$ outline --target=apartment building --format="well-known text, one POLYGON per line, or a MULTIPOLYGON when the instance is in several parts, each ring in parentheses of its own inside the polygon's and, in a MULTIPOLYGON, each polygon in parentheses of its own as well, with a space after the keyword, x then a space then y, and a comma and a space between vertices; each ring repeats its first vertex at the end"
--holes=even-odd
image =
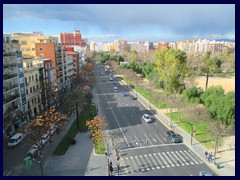
POLYGON ((41 32, 33 32, 27 33, 22 32, 24 33, 11 33, 12 38, 19 41, 20 46, 20 50, 21 50, 23 54, 28 55, 34 56, 36 55, 35 44, 36 43, 49 43, 51 42, 57 44, 58 42, 58 37, 50 36, 46 36, 41 32))
POLYGON ((69 32, 61 32, 60 35, 60 40, 63 45, 82 45, 80 44, 85 43, 85 41, 82 41, 82 36, 80 32, 80 30, 75 30, 75 31, 71 33, 69 32))
POLYGON ((26 94, 24 78, 24 73, 22 59, 22 55, 20 51, 20 46, 18 41, 12 39, 11 34, 3 34, 3 125, 4 131, 3 131, 5 135, 9 135, 11 131, 11 133, 15 133, 17 128, 21 128, 24 122, 28 121, 26 102, 26 94))
POLYGON ((54 83, 54 69, 52 67, 52 60, 50 58, 46 58, 44 59, 43 60, 44 67, 43 72, 44 73, 41 78, 40 76, 40 81, 42 88, 42 103, 44 108, 47 107, 52 106, 55 102, 55 96, 54 92, 55 88, 54 83))
POLYGON ((67 70, 68 76, 70 81, 68 81, 68 85, 69 87, 73 86, 71 84, 72 80, 78 80, 80 76, 80 69, 79 58, 79 54, 76 52, 74 52, 74 48, 70 46, 66 46, 67 62, 67 70))
POLYGON ((127 41, 125 40, 114 40, 114 48, 116 52, 122 52, 127 50, 127 41))
POLYGON ((54 83, 55 89, 56 99, 58 99, 56 103, 57 107, 61 102, 62 104, 62 98, 67 89, 67 83, 66 83, 68 78, 67 75, 67 63, 66 50, 64 45, 52 43, 35 43, 36 52, 36 56, 43 58, 48 58, 52 60, 52 66, 54 73, 54 83))
POLYGON ((41 73, 40 69, 43 68, 43 61, 32 56, 23 54, 22 56, 23 62, 24 74, 26 89, 26 96, 27 104, 28 114, 30 118, 31 119, 35 118, 43 109, 42 100, 42 89, 39 77, 40 79, 40 73, 41 73))

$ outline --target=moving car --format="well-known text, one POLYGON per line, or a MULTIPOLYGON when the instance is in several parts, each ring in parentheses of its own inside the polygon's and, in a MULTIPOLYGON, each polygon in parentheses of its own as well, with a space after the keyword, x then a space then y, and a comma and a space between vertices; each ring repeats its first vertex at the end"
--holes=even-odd
POLYGON ((130 98, 133 100, 137 100, 137 97, 133 95, 130 95, 130 98))
POLYGON ((126 92, 122 92, 123 97, 126 97, 127 95, 127 93, 126 92))
POLYGON ((199 176, 215 176, 215 175, 207 171, 200 171, 199 174, 199 176))
POLYGON ((27 151, 27 156, 32 157, 30 158, 35 158, 37 156, 38 150, 38 146, 34 144, 33 146, 32 144, 32 146, 28 152, 27 151))
POLYGON ((116 87, 114 87, 114 92, 117 93, 118 92, 118 88, 116 87))
POLYGON ((8 142, 8 146, 9 148, 17 146, 23 139, 23 134, 21 133, 17 133, 11 137, 8 142))
POLYGON ((145 122, 150 123, 152 121, 150 116, 148 114, 144 114, 142 117, 145 122))
POLYGON ((182 142, 182 138, 177 134, 171 130, 169 130, 169 132, 168 130, 166 134, 167 138, 169 138, 172 143, 181 143, 182 142))

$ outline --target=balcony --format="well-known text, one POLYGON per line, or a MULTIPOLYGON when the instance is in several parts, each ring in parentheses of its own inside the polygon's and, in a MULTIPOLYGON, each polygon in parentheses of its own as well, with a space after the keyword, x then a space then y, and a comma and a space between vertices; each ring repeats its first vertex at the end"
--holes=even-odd
POLYGON ((3 76, 4 81, 5 80, 17 77, 17 73, 15 74, 4 74, 3 76))
POLYGON ((20 97, 20 94, 19 93, 14 95, 10 95, 8 96, 3 98, 3 100, 4 104, 5 104, 16 99, 20 97))
POLYGON ((16 52, 4 52, 3 55, 4 57, 15 56, 16 56, 16 52))
POLYGON ((18 82, 17 84, 15 84, 10 87, 8 84, 8 86, 4 86, 4 88, 3 86, 4 92, 6 92, 19 87, 19 86, 18 82))
POLYGON ((5 64, 3 65, 5 70, 7 68, 17 67, 17 63, 14 63, 10 64, 5 64))

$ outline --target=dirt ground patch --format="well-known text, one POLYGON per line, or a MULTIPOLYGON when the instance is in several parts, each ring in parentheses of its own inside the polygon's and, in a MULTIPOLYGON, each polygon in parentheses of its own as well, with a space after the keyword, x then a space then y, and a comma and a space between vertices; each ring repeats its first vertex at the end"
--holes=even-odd
MULTIPOLYGON (((236 92, 235 91, 235 78, 226 78, 214 77, 210 77, 208 83, 208 87, 215 86, 220 86, 218 85, 222 86, 222 87, 225 91, 225 93, 232 91, 236 92)), ((204 89, 205 89, 206 79, 206 77, 199 77, 195 79, 195 80, 197 84, 197 86, 202 87, 204 89)))

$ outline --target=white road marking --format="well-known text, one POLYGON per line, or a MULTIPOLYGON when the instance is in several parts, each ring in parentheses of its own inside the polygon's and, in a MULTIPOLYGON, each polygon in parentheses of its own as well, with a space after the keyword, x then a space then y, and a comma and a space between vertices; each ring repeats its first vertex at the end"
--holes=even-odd
POLYGON ((136 139, 137 143, 137 144, 141 146, 141 145, 139 141, 136 136, 137 135, 134 135, 136 139))
POLYGON ((149 142, 152 144, 150 145, 154 145, 152 143, 148 138, 146 135, 147 134, 144 134, 146 138, 148 141, 149 142))
POLYGON ((157 143, 156 139, 151 136, 153 135, 149 134, 150 138, 151 137, 155 143, 157 143))
POLYGON ((165 166, 170 167, 165 159, 163 158, 163 155, 161 153, 157 153, 160 158, 163 161, 164 164, 162 165, 162 168, 165 168, 165 166), (164 165, 166 165, 164 166, 164 165))
POLYGON ((162 167, 163 168, 165 168, 163 164, 162 163, 162 162, 159 157, 156 153, 153 153, 153 155, 157 160, 158 165, 162 167))
POLYGON ((162 152, 162 154, 167 160, 172 167, 176 167, 175 166, 165 153, 166 152, 162 152))
POLYGON ((188 150, 189 152, 192 156, 193 157, 197 160, 195 161, 199 161, 201 165, 202 164, 204 163, 196 156, 198 155, 195 155, 192 151, 188 150))
POLYGON ((173 157, 171 153, 172 153, 173 153, 172 150, 170 154, 170 152, 167 152, 168 156, 169 154, 170 160, 171 158, 173 162, 178 166, 180 166, 179 162, 178 161, 178 160, 173 157))
POLYGON ((189 160, 188 156, 187 156, 182 152, 184 151, 179 151, 182 155, 182 157, 187 159, 186 162, 188 162, 193 165, 195 164, 191 161, 191 157, 189 160))
POLYGON ((154 134, 161 143, 163 144, 163 143, 159 137, 154 133, 154 134))
POLYGON ((189 151, 188 153, 185 149, 183 152, 188 156, 190 157, 188 158, 191 158, 196 164, 200 164, 189 154, 189 151))
POLYGON ((154 168, 155 166, 158 170, 159 168, 158 164, 156 160, 157 159, 154 159, 152 154, 149 154, 149 156, 152 161, 154 165, 154 168))
POLYGON ((123 149, 120 151, 127 151, 139 149, 149 148, 154 147, 169 146, 178 146, 182 144, 183 143, 179 143, 175 144, 166 144, 154 145, 146 146, 131 148, 127 149, 123 149))
POLYGON ((175 151, 177 157, 181 159, 181 164, 182 166, 185 166, 185 164, 188 165, 190 164, 188 162, 186 162, 186 160, 180 155, 178 151, 175 151), (184 164, 184 163, 186 163, 184 164))
MULTIPOLYGON (((119 127, 119 128, 121 131, 123 135, 125 140, 126 140, 126 141, 128 145, 128 142, 126 136, 125 136, 123 131, 115 115, 115 114, 112 109, 111 110, 116 121, 119 127)), ((111 106, 106 96, 104 96, 107 101, 109 106, 111 107, 111 106)), ((99 86, 102 92, 104 91, 102 89, 101 86, 99 86)))

